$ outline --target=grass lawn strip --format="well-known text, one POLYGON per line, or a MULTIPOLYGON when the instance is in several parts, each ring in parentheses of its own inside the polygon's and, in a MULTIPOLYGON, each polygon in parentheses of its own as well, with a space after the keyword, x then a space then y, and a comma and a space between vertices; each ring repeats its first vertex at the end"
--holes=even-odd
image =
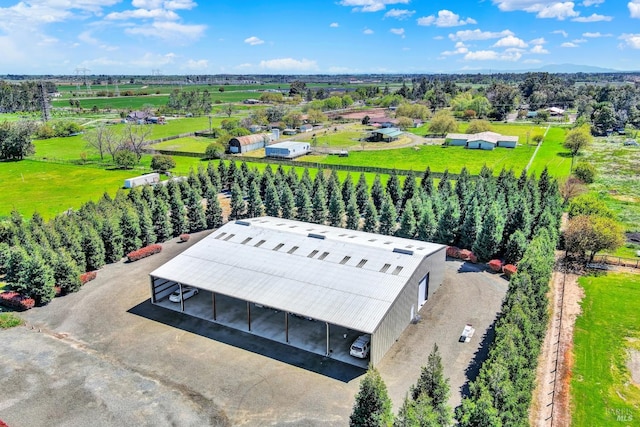
POLYGON ((582 302, 582 314, 576 321, 574 340, 575 362, 571 386, 573 426, 635 425, 640 419, 640 384, 631 382, 631 374, 628 365, 630 351, 640 351, 640 334, 638 327, 640 320, 640 275, 634 274, 609 273, 604 275, 584 277, 579 282, 585 291, 585 297, 582 302))

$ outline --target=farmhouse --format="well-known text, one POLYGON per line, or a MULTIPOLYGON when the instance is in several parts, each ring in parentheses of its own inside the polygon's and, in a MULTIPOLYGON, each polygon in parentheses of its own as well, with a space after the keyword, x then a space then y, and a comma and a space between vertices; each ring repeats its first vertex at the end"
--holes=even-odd
POLYGON ((364 367, 378 364, 407 326, 416 319, 418 311, 441 285, 444 279, 445 247, 437 244, 270 217, 262 217, 228 223, 162 266, 150 273, 151 303, 312 352, 364 367), (362 360, 349 355, 350 344, 363 333, 371 338, 370 358, 362 360), (187 300, 169 301, 170 294, 187 286, 197 288, 197 294, 187 300))
POLYGON ((514 148, 516 147, 518 140, 518 136, 509 136, 487 131, 474 134, 464 134, 450 133, 445 136, 445 144, 452 146, 464 146, 470 149, 475 149, 492 150, 497 147, 514 148))
POLYGON ((239 154, 248 152, 263 148, 265 147, 265 141, 268 141, 269 136, 265 134, 253 134, 249 135, 231 138, 229 142, 229 151, 235 154, 239 154))
POLYGON ((385 128, 378 130, 373 131, 371 135, 371 141, 376 142, 391 142, 399 138, 403 133, 402 131, 397 128, 389 127, 391 128, 385 128))
POLYGON ((267 146, 265 148, 265 153, 267 157, 278 158, 285 158, 289 159, 298 157, 310 153, 310 144, 307 142, 285 141, 267 146))
POLYGON ((143 122, 147 120, 151 115, 150 113, 143 111, 130 111, 125 119, 128 121, 143 122))

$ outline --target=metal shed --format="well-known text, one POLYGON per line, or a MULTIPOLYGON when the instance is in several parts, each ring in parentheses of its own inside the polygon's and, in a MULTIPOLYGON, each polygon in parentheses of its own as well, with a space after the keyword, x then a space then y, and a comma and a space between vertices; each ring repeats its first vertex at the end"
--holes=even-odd
POLYGON ((372 132, 372 139, 377 142, 381 141, 386 142, 390 142, 400 137, 404 132, 396 128, 390 127, 388 128, 381 129, 372 132))
POLYGON ((468 139, 470 135, 466 134, 450 133, 446 135, 445 140, 446 144, 452 146, 466 146, 467 142, 468 139))
POLYGON ((278 158, 287 158, 289 159, 298 157, 304 155, 308 154, 310 151, 310 144, 307 142, 286 141, 274 144, 265 147, 265 153, 267 157, 278 158))
POLYGON ((160 182, 160 177, 159 173, 151 173, 144 175, 127 179, 124 180, 124 188, 128 189, 144 185, 151 185, 156 184, 160 182))
POLYGON ((310 323, 322 336, 305 349, 331 357, 338 357, 337 347, 345 344, 335 334, 336 329, 355 336, 366 333, 371 336, 370 364, 378 364, 407 326, 416 318, 418 311, 444 280, 445 246, 437 244, 270 217, 261 217, 228 223, 150 274, 151 302, 218 323, 223 311, 219 301, 233 299, 234 303, 246 305, 244 321, 232 327, 260 335, 258 321, 253 322, 252 313, 262 314, 266 307, 277 313, 276 333, 269 336, 272 340, 296 346, 289 337, 297 332, 292 325, 292 315, 315 320, 310 323), (202 290, 197 297, 172 306, 165 300, 175 289, 190 286, 202 290))
POLYGON ((268 141, 269 136, 265 134, 252 134, 254 135, 249 135, 231 138, 229 142, 229 151, 235 154, 248 152, 263 148, 265 147, 265 141, 268 141))

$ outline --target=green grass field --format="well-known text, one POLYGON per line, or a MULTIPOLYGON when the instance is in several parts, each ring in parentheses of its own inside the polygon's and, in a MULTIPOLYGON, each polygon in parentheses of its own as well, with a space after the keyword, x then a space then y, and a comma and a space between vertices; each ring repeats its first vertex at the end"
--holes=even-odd
POLYGON ((106 191, 113 196, 123 185, 124 179, 139 175, 140 171, 131 170, 127 171, 117 170, 109 171, 97 168, 57 164, 27 160, 17 162, 0 162, 0 186, 3 190, 0 194, 0 217, 8 216, 14 208, 25 216, 29 217, 37 210, 44 218, 49 218, 69 208, 78 208, 84 203, 90 200, 96 200, 106 191))
POLYGON ((185 137, 161 142, 152 145, 151 148, 159 150, 169 150, 177 153, 184 152, 204 153, 208 145, 215 141, 211 139, 202 137, 185 137))
POLYGON ((585 289, 585 297, 582 302, 582 315, 577 319, 574 340, 575 363, 571 385, 572 417, 572 426, 627 426, 636 425, 640 419, 640 385, 631 383, 630 371, 627 367, 628 350, 640 351, 640 333, 638 327, 640 320, 640 275, 612 273, 595 277, 582 277, 579 284, 585 289))

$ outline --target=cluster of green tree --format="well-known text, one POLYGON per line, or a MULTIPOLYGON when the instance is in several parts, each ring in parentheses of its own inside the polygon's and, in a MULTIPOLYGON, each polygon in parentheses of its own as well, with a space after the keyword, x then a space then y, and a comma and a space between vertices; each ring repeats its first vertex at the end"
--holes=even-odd
POLYGON ((395 418, 391 410, 391 401, 388 395, 386 386, 379 373, 375 368, 370 368, 361 382, 359 391, 354 404, 349 425, 353 427, 381 427, 385 426, 404 427, 446 427, 452 424, 452 411, 447 402, 450 394, 450 387, 448 379, 444 377, 442 361, 436 344, 428 357, 427 365, 422 367, 420 375, 416 384, 412 386, 395 418))
POLYGON ((501 308, 501 314, 496 323, 494 340, 490 347, 488 356, 482 365, 479 374, 469 385, 470 395, 463 398, 461 405, 456 410, 456 417, 461 427, 481 426, 504 427, 529 426, 529 412, 535 380, 538 357, 545 334, 548 317, 548 300, 546 296, 555 259, 554 252, 558 239, 558 230, 554 225, 536 232, 518 265, 518 272, 510 279, 508 291, 501 308))
POLYGON ((625 241, 624 229, 615 219, 614 213, 600 200, 592 194, 583 194, 571 200, 568 206, 569 221, 564 232, 564 247, 567 253, 587 262, 593 261, 595 254, 603 250, 614 250, 623 245, 625 241))
POLYGON ((0 123, 0 160, 20 160, 29 155, 35 153, 35 148, 32 142, 32 136, 35 127, 33 122, 29 121, 10 122, 6 121, 0 123))
POLYGON ((347 108, 353 104, 354 102, 353 98, 348 94, 342 94, 341 96, 335 95, 319 100, 312 100, 307 104, 309 109, 313 109, 323 111, 327 111, 343 109, 347 108))
POLYGON ((218 200, 220 181, 217 169, 210 163, 208 168, 200 167, 196 174, 192 171, 186 180, 170 180, 167 185, 147 186, 133 189, 128 193, 120 190, 113 199, 106 193, 97 203, 87 202, 78 211, 64 213, 45 223, 36 212, 27 223, 17 212, 13 212, 9 221, 0 223, 0 273, 5 273, 5 281, 14 289, 34 299, 37 304, 47 304, 54 296, 54 287, 59 286, 63 292, 74 292, 80 288, 80 273, 99 269, 106 264, 120 261, 127 253, 157 242, 163 242, 180 234, 218 227, 222 224, 222 210, 218 200), (202 203, 203 197, 207 201, 205 209, 202 203))
POLYGON ((169 112, 190 113, 196 115, 210 113, 212 108, 211 94, 207 89, 201 90, 198 88, 186 90, 174 89, 170 94, 165 108, 167 113, 169 112))
MULTIPOLYGON (((41 111, 42 105, 41 88, 39 83, 34 81, 25 81, 18 84, 14 84, 3 81, 0 81, 0 112, 7 112, 11 113, 20 112, 32 112, 41 111)), ((51 82, 43 82, 45 93, 51 93, 56 91, 56 85, 51 82)))
POLYGON ((39 139, 46 139, 56 137, 65 137, 82 132, 82 127, 77 123, 73 121, 66 121, 60 120, 55 122, 49 121, 38 125, 35 131, 34 136, 39 139))
POLYGON ((603 86, 585 85, 578 87, 576 91, 575 104, 578 111, 578 120, 591 124, 592 133, 596 135, 604 135, 610 130, 624 128, 628 123, 638 129, 640 128, 640 89, 638 85, 627 84, 615 86, 607 84, 603 86))
POLYGON ((328 175, 319 172, 312 181, 308 169, 304 170, 300 179, 293 168, 286 172, 280 165, 274 173, 269 164, 262 175, 248 168, 244 161, 239 168, 233 161, 227 166, 221 161, 220 170, 223 187, 231 190, 231 219, 267 215, 409 238, 413 238, 471 249, 479 259, 485 261, 503 255, 509 263, 515 263, 522 255, 530 239, 542 229, 557 229, 559 213, 563 210, 557 184, 544 170, 539 181, 524 172, 517 178, 512 171, 503 170, 497 177, 486 166, 474 180, 464 167, 455 183, 445 173, 436 186, 428 168, 419 181, 413 176, 406 177, 402 186, 398 175, 392 174, 384 185, 377 174, 370 191, 363 173, 355 184, 350 174, 340 183, 335 169, 328 175))

